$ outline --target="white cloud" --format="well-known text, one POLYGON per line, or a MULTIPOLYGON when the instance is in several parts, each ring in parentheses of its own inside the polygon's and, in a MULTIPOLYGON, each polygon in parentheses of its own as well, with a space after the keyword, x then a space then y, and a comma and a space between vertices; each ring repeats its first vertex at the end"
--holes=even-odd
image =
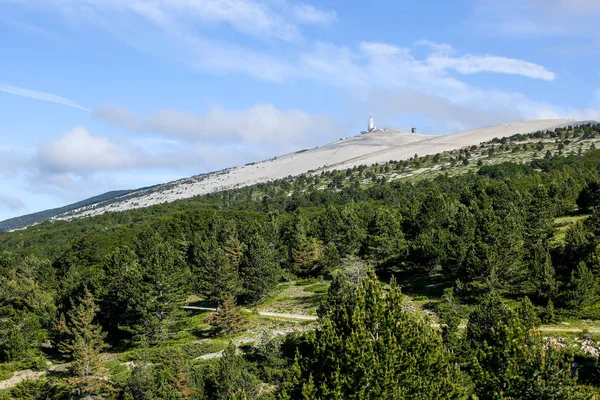
POLYGON ((136 116, 131 112, 123 107, 119 107, 110 105, 103 105, 94 110, 94 116, 97 118, 105 121, 112 125, 118 126, 130 130, 136 130, 138 123, 136 116))
POLYGON ((296 18, 299 22, 315 24, 327 25, 337 21, 337 16, 335 12, 331 11, 324 11, 315 7, 311 5, 305 4, 301 4, 294 6, 293 11, 296 18))
POLYGON ((453 73, 470 74, 485 72, 510 74, 546 80, 552 80, 556 75, 542 66, 521 60, 502 57, 461 55, 449 45, 420 41, 419 46, 426 45, 433 50, 423 58, 417 58, 414 54, 413 48, 400 47, 385 43, 361 42, 357 48, 342 47, 319 42, 314 51, 303 54, 298 65, 298 72, 302 77, 343 88, 357 88, 359 92, 404 90, 408 89, 444 98, 456 102, 472 101, 475 96, 480 100, 480 90, 458 79, 453 73))
POLYGON ((181 39, 182 43, 186 43, 185 50, 182 48, 185 57, 197 70, 206 71, 218 75, 237 73, 246 75, 261 80, 281 83, 298 76, 298 69, 291 61, 257 50, 253 50, 228 43, 187 36, 181 39))
POLYGON ((23 31, 47 38, 53 38, 52 34, 46 30, 38 26, 24 22, 18 21, 4 17, 0 15, 0 23, 23 31))
POLYGON ((444 55, 433 55, 427 58, 427 63, 435 68, 442 70, 455 70, 460 73, 465 74, 473 74, 483 72, 489 72, 523 76, 529 78, 550 81, 554 80, 557 76, 552 72, 548 71, 545 67, 529 62, 523 60, 487 55, 481 56, 467 55, 459 57, 451 57, 444 55))
POLYGON ((28 179, 37 190, 58 195, 71 192, 84 183, 94 189, 111 186, 98 182, 108 175, 124 171, 135 171, 144 176, 156 171, 175 173, 185 176, 255 161, 323 143, 339 137, 341 128, 329 118, 311 115, 298 110, 280 110, 270 105, 258 105, 244 110, 229 110, 219 106, 212 106, 205 114, 195 114, 172 110, 157 111, 144 118, 139 118, 126 109, 113 106, 104 106, 95 112, 96 117, 116 126, 140 133, 135 137, 127 140, 92 134, 84 126, 79 126, 42 145, 24 168, 28 179), (156 133, 166 138, 156 138, 156 133))
MULTIPOLYGON (((313 50, 300 55, 294 69, 286 70, 282 79, 302 79, 313 80, 345 90, 354 90, 353 96, 370 104, 367 108, 385 109, 390 118, 394 115, 393 104, 397 115, 409 113, 436 121, 441 133, 524 118, 531 118, 564 113, 569 110, 558 110, 550 105, 532 101, 522 94, 474 87, 452 76, 455 70, 466 75, 483 71, 522 75, 531 78, 552 79, 555 75, 543 67, 521 60, 489 56, 464 56, 450 45, 430 42, 418 42, 417 46, 427 46, 431 51, 422 59, 414 57, 412 48, 395 46, 387 43, 362 42, 355 48, 338 46, 326 43, 318 43, 313 50), (378 101, 378 97, 385 98, 389 103, 378 101)), ((294 141, 298 146, 307 147, 325 142, 314 141, 309 132, 333 132, 330 137, 334 138, 341 130, 329 119, 310 116, 298 111, 282 111, 268 105, 259 105, 246 110, 228 110, 216 105, 201 115, 173 110, 161 110, 142 118, 135 117, 127 110, 114 107, 106 107, 95 112, 99 118, 129 130, 157 133, 193 141, 198 139, 213 141, 239 141, 244 144, 261 143, 267 148, 276 148, 294 150, 293 146, 279 143, 294 141)))
POLYGON ((488 72, 522 76, 533 79, 538 79, 550 81, 556 79, 556 74, 550 71, 544 67, 524 60, 491 55, 471 55, 473 54, 460 55, 456 49, 450 45, 445 43, 437 43, 429 41, 421 41, 416 43, 417 46, 425 46, 431 49, 432 53, 425 59, 428 65, 440 70, 453 70, 466 75, 474 74, 484 72, 488 72))
POLYGON ((114 142, 105 137, 91 135, 85 127, 80 126, 45 144, 39 149, 38 160, 41 169, 56 173, 72 172, 87 173, 99 170, 116 169, 132 167, 136 165, 137 154, 125 145, 114 142))
POLYGON ((86 111, 91 111, 91 110, 69 99, 52 94, 32 90, 24 88, 6 84, 0 84, 0 92, 4 92, 9 94, 35 99, 50 102, 67 106, 75 108, 86 111))
MULTIPOLYGON (((58 7, 74 23, 97 26, 110 32, 130 44, 192 65, 198 69, 216 74, 241 74, 272 82, 311 81, 338 88, 361 100, 366 100, 370 93, 388 92, 405 94, 418 92, 422 98, 437 99, 438 118, 450 118, 449 109, 466 116, 461 110, 481 111, 481 104, 490 103, 499 111, 483 110, 492 120, 520 116, 526 118, 562 112, 547 104, 532 101, 520 93, 512 93, 491 88, 482 89, 465 82, 460 76, 481 73, 498 73, 548 81, 556 79, 555 73, 534 62, 502 55, 480 54, 464 54, 448 44, 422 41, 411 47, 403 47, 390 43, 361 42, 354 46, 340 46, 330 43, 293 43, 299 37, 301 24, 333 21, 335 13, 305 4, 279 0, 266 1, 246 0, 132 0, 127 2, 116 0, 42 0, 43 4, 58 7), (206 34, 213 24, 225 24, 258 40, 240 45, 206 34), (425 47, 425 54, 418 57, 414 46, 425 47), (263 40, 266 38, 282 39, 283 43, 263 40)), ((123 109, 108 108, 95 110, 98 117, 127 129, 143 132, 156 132, 188 140, 198 137, 213 140, 239 140, 249 143, 262 132, 287 132, 284 123, 275 124, 275 129, 260 121, 260 115, 268 115, 268 121, 292 121, 302 127, 314 126, 301 116, 262 105, 248 110, 227 110, 216 107, 201 115, 166 109, 140 118, 123 109)), ((300 143, 307 140, 300 137, 308 129, 302 128, 286 136, 300 143)), ((423 115, 432 115, 425 101, 417 102, 423 115)), ((321 120, 318 126, 330 126, 321 120)), ((516 6, 516 0, 506 1, 516 6)), ((557 5, 561 0, 551 0, 557 5)))
POLYGON ((334 17, 335 13, 324 11, 308 5, 293 6, 284 1, 230 0, 126 0, 43 0, 39 1, 23 0, 23 2, 38 5, 45 5, 59 10, 70 19, 75 21, 90 20, 94 23, 100 18, 115 14, 128 14, 139 17, 156 25, 167 31, 180 33, 184 31, 192 32, 200 28, 210 28, 211 24, 225 24, 242 33, 258 37, 271 37, 287 41, 298 40, 301 36, 297 23, 322 23, 334 17), (288 14, 294 15, 296 18, 287 18, 288 14))
POLYGON ((464 74, 491 72, 525 76, 530 78, 550 80, 554 79, 554 74, 543 67, 527 61, 494 55, 461 55, 449 45, 423 41, 419 44, 430 46, 430 59, 416 59, 412 54, 412 49, 385 43, 359 43, 357 48, 343 47, 325 43, 310 43, 306 46, 285 48, 265 46, 264 38, 276 38, 292 42, 300 37, 298 25, 304 23, 330 23, 337 18, 334 12, 320 9, 308 4, 290 2, 286 0, 268 1, 246 0, 129 0, 42 0, 42 4, 58 7, 71 21, 82 22, 105 29, 131 45, 192 65, 198 69, 216 74, 239 73, 263 80, 275 82, 286 82, 297 79, 326 81, 322 75, 340 75, 332 77, 334 82, 346 81, 346 85, 363 85, 374 76, 374 71, 392 79, 386 84, 394 86, 407 80, 403 76, 420 76, 447 84, 461 85, 447 73, 452 71, 464 74), (259 38, 258 42, 242 46, 222 40, 206 31, 212 23, 225 23, 239 31, 259 38), (137 30, 132 31, 130 19, 121 17, 132 17, 137 30), (387 74, 384 67, 395 72, 387 74))
POLYGON ((157 133, 194 142, 206 142, 219 143, 237 141, 242 145, 259 145, 270 147, 283 145, 289 150, 294 150, 295 146, 315 143, 315 138, 321 135, 338 135, 341 129, 332 119, 322 116, 314 116, 299 110, 280 110, 269 104, 260 104, 243 110, 229 110, 214 104, 205 114, 198 114, 166 109, 155 112, 144 118, 139 119, 126 109, 114 106, 104 106, 95 113, 96 117, 113 125, 143 133, 157 133))
POLYGON ((8 195, 0 194, 0 209, 6 209, 12 211, 17 211, 25 208, 25 206, 24 202, 20 199, 16 197, 8 195))

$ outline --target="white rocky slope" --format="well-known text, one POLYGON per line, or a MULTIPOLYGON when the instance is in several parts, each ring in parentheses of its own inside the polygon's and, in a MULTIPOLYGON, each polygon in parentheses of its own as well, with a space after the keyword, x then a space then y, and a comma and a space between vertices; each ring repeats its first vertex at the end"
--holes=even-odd
POLYGON ((513 135, 519 133, 529 133, 541 130, 551 130, 561 126, 579 124, 575 121, 566 119, 547 119, 520 121, 443 136, 423 135, 390 130, 372 132, 337 141, 327 145, 307 150, 303 150, 265 161, 184 179, 133 192, 111 203, 85 207, 66 214, 59 215, 56 219, 69 219, 100 214, 106 212, 121 211, 188 198, 198 195, 246 186, 302 174, 311 171, 336 169, 341 170, 364 164, 369 165, 395 160, 408 159, 416 154, 420 156, 458 149, 494 139, 513 135))

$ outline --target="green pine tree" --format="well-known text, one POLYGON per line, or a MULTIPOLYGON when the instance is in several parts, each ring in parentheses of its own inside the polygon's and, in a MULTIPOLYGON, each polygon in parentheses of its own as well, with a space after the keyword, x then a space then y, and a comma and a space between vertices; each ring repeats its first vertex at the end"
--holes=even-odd
POLYGON ((584 262, 580 262, 575 270, 571 271, 571 278, 564 293, 564 302, 567 307, 578 311, 582 317, 587 317, 586 313, 586 309, 593 307, 598 301, 600 294, 600 283, 584 262))
POLYGON ((586 397, 571 397, 572 391, 577 390, 576 383, 571 377, 571 364, 574 356, 567 351, 548 344, 536 329, 531 329, 531 304, 524 300, 518 313, 510 309, 496 296, 489 296, 470 314, 466 337, 466 343, 471 353, 472 360, 469 370, 479 399, 500 399, 504 398, 535 399, 588 398, 586 397), (525 315, 526 320, 522 319, 519 314, 525 315))
POLYGON ((393 260, 403 254, 407 250, 407 246, 401 226, 401 219, 399 215, 387 209, 381 208, 377 208, 374 215, 369 223, 366 249, 366 253, 377 263, 385 265, 388 262, 393 260))
POLYGON ((234 296, 230 296, 221 303, 216 312, 210 315, 207 320, 210 325, 217 330, 219 334, 227 334, 242 331, 246 323, 240 310, 236 305, 234 296))
POLYGON ((228 346, 224 351, 222 357, 218 360, 213 384, 215 393, 211 393, 211 398, 218 400, 230 400, 236 396, 239 398, 254 398, 258 391, 258 379, 247 370, 245 361, 241 356, 237 354, 237 348, 231 341, 228 346))
POLYGON ((103 326, 111 336, 118 336, 121 332, 121 328, 135 324, 135 319, 139 317, 131 306, 131 301, 144 290, 141 288, 142 280, 142 273, 137 256, 134 251, 127 247, 123 247, 115 250, 107 256, 104 263, 104 267, 106 272, 101 290, 100 303, 103 311, 99 316, 103 326))
POLYGON ((430 326, 430 322, 406 310, 403 297, 393 279, 388 290, 372 274, 353 290, 343 290, 347 285, 343 283, 335 284, 338 292, 331 298, 332 303, 322 308, 318 328, 311 340, 313 350, 311 356, 299 360, 299 375, 289 376, 298 383, 284 385, 283 397, 315 399, 362 399, 467 398, 469 393, 457 368, 449 363, 449 357, 438 334, 430 326), (341 296, 347 296, 349 301, 344 301, 341 296))
POLYGON ((68 313, 68 319, 61 319, 58 329, 67 338, 58 344, 59 351, 72 361, 69 369, 71 376, 65 380, 70 385, 74 387, 75 395, 79 398, 91 398, 105 394, 113 390, 105 378, 107 371, 101 359, 101 352, 109 346, 104 341, 105 336, 100 325, 95 325, 94 321, 99 310, 91 293, 85 287, 83 296, 77 299, 77 303, 68 313))
POLYGON ((546 308, 544 316, 544 322, 548 324, 551 324, 556 323, 556 319, 555 310, 553 302, 549 298, 546 308))
POLYGON ((140 289, 130 300, 129 305, 136 313, 135 325, 128 327, 139 339, 144 335, 153 345, 166 340, 183 314, 181 307, 185 304, 189 279, 189 273, 176 250, 169 243, 156 243, 149 255, 146 264, 141 266, 142 270, 142 280, 140 289))
POLYGON ((335 269, 339 267, 341 263, 341 259, 337 248, 334 244, 330 242, 323 248, 320 254, 319 258, 319 262, 320 266, 319 269, 321 273, 332 273, 335 269))
POLYGON ((515 310, 517 314, 525 326, 525 327, 529 329, 540 326, 541 322, 536 312, 533 304, 528 297, 524 297, 519 304, 515 310))
POLYGON ((276 285, 281 275, 281 270, 275 258, 275 253, 273 249, 260 234, 255 234, 250 238, 240 266, 240 273, 243 283, 243 292, 244 300, 251 303, 255 303, 263 299, 276 285))
POLYGON ((452 288, 448 288, 444 290, 444 294, 442 297, 442 302, 439 307, 438 311, 442 337, 444 344, 451 354, 453 358, 457 358, 461 350, 461 345, 462 345, 459 326, 461 321, 454 298, 452 288))
POLYGON ((233 264, 238 261, 239 254, 233 243, 226 251, 219 245, 215 236, 210 235, 204 239, 196 233, 192 244, 188 252, 188 260, 196 283, 195 288, 199 294, 210 300, 217 301, 221 301, 231 295, 237 296, 241 291, 241 283, 239 275, 238 266, 233 264))

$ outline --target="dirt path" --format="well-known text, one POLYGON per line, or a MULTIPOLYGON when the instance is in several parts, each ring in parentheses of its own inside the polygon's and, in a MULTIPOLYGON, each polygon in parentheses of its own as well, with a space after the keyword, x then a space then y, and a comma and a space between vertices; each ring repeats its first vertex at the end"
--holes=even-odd
POLYGON ((28 380, 35 380, 40 378, 46 374, 46 371, 41 371, 24 370, 20 371, 16 371, 11 378, 0 382, 0 390, 9 389, 17 385, 23 381, 28 380))
MULTIPOLYGON (((269 317, 284 319, 292 319, 306 321, 315 321, 319 317, 302 314, 280 313, 261 311, 257 311, 258 315, 269 317)), ((580 333, 584 331, 583 328, 548 325, 544 325, 537 329, 543 332, 565 332, 580 333)), ((185 306, 184 309, 207 311, 216 311, 216 308, 189 306, 185 306)), ((585 330, 590 333, 600 333, 600 328, 594 327, 590 327, 585 330)), ((439 323, 432 323, 431 326, 435 328, 439 328, 439 323)), ((458 327, 461 329, 466 329, 466 324, 462 324, 458 327)), ((244 309, 244 311, 253 312, 252 310, 244 309)))
MULTIPOLYGON (((301 314, 277 313, 262 311, 257 311, 258 314, 262 316, 277 318, 284 319, 291 319, 307 321, 314 321, 318 319, 318 316, 313 316, 301 314)), ((193 310, 208 311, 216 311, 216 308, 203 307, 191 306, 184 306, 183 309, 193 310)), ((253 310, 243 309, 244 311, 249 312, 254 312, 253 310)))
MULTIPOLYGON (((584 328, 573 328, 558 326, 542 326, 537 329, 543 332, 567 332, 580 333, 584 332, 584 328)), ((591 333, 600 333, 600 328, 593 328, 589 327, 591 328, 586 328, 585 331, 591 333)))
MULTIPOLYGON (((0 382, 0 390, 9 389, 28 379, 35 380, 44 376, 48 371, 52 372, 57 371, 63 371, 70 365, 68 364, 59 364, 51 366, 47 371, 36 371, 28 370, 16 371, 11 378, 0 382)), ((292 319, 304 321, 315 321, 319 317, 301 314, 276 313, 263 311, 256 312, 262 316, 283 319, 292 319)), ((555 326, 546 325, 538 328, 542 332, 583 333, 584 329, 575 327, 555 326)), ((206 354, 196 358, 205 360, 222 357, 223 351, 206 354)), ((184 306, 183 309, 206 311, 217 311, 213 308, 192 306, 184 306)), ((586 332, 593 333, 600 333, 600 328, 594 327, 586 328, 586 332)), ((431 326, 435 328, 440 328, 440 323, 432 323, 431 326)), ((461 324, 458 329, 466 329, 466 324, 461 324)), ((252 312, 254 311, 246 309, 243 311, 252 312)), ((287 332, 282 332, 282 334, 287 334, 287 332)))
POLYGON ((221 350, 221 351, 213 353, 206 354, 198 357, 194 360, 201 360, 199 359, 205 360, 222 357, 224 350, 221 350))
POLYGON ((48 373, 46 372, 58 372, 66 370, 70 363, 66 363, 64 364, 59 364, 53 365, 46 371, 37 371, 27 370, 15 371, 12 377, 6 380, 0 381, 0 390, 9 389, 13 387, 26 380, 36 380, 42 377, 48 373))
POLYGON ((213 312, 217 310, 216 308, 203 307, 193 306, 185 306, 181 307, 184 309, 191 310, 208 311, 212 311, 213 312))
MULTIPOLYGON (((542 332, 563 332, 580 333, 584 332, 584 328, 579 328, 573 327, 573 328, 561 326, 547 325, 536 328, 542 332)), ((594 333, 600 333, 600 328, 587 328, 585 332, 594 333)), ((433 323, 430 325, 434 328, 439 328, 441 324, 437 323, 433 323)), ((467 325, 465 324, 460 324, 458 329, 466 329, 467 325)))
POLYGON ((278 313, 268 312, 262 311, 258 311, 258 315, 264 316, 285 319, 293 319, 307 321, 315 321, 319 318, 317 316, 313 316, 300 314, 278 313))

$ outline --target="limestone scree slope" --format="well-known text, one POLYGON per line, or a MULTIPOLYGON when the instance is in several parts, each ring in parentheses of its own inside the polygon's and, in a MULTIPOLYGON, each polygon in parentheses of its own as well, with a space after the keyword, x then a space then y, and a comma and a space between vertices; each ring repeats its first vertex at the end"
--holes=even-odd
POLYGON ((408 159, 416 154, 423 156, 475 145, 497 138, 507 137, 515 134, 549 130, 564 126, 581 124, 586 122, 567 119, 544 119, 519 121, 452 134, 439 136, 416 134, 394 130, 376 131, 347 138, 316 148, 303 150, 260 162, 245 165, 183 179, 133 192, 109 202, 80 208, 65 214, 60 215, 55 219, 69 219, 137 208, 193 197, 199 195, 251 185, 306 173, 337 169, 342 170, 360 165, 369 165, 395 160, 408 159))

